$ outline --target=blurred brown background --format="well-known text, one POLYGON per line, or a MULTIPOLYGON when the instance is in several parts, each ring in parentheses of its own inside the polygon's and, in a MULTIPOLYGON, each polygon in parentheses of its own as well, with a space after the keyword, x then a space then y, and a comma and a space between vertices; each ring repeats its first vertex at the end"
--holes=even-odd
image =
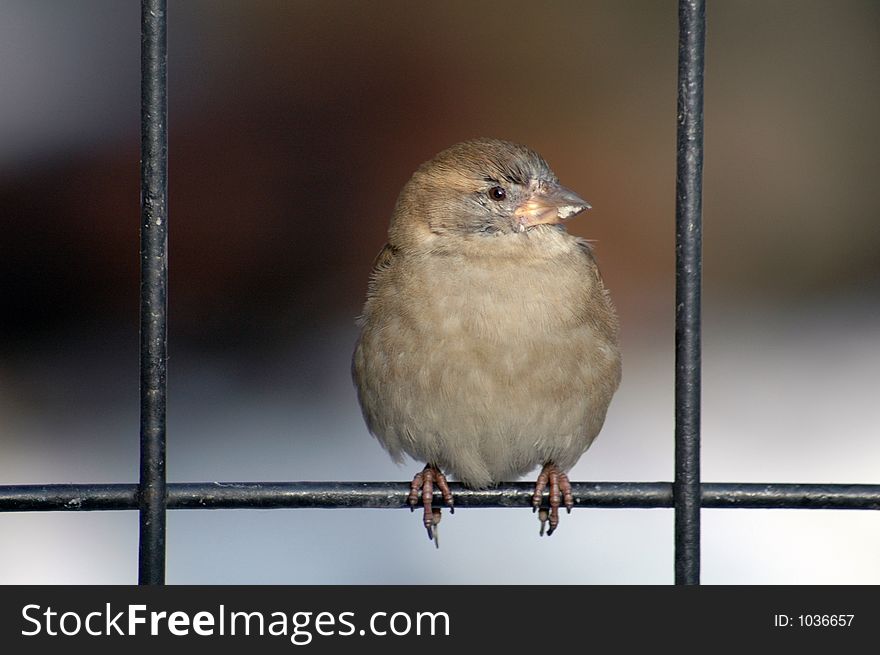
MULTIPOLYGON (((624 380, 601 438, 574 471, 580 479, 669 480, 672 476, 672 357, 677 10, 673 1, 467 2, 177 2, 169 1, 170 251, 169 474, 171 480, 406 479, 416 468, 393 466, 363 427, 347 373, 356 315, 398 191, 416 166, 456 140, 491 135, 525 143, 545 156, 562 180, 595 206, 570 229, 593 240, 623 324, 624 380)), ((880 5, 873 1, 735 1, 710 3, 708 18, 704 203, 704 476, 707 481, 879 482, 877 372, 880 368, 880 155, 880 5)), ((137 337, 139 176, 139 2, 7 0, 0 8, 0 272, 3 282, 0 334, 0 484, 137 479, 137 337)), ((170 517, 169 582, 670 582, 672 515, 666 511, 578 511, 552 540, 540 540, 527 511, 459 512, 443 522, 443 549, 433 552, 408 512, 175 512, 170 517), (557 569, 536 566, 545 557, 569 559, 557 569)), ((704 537, 706 582, 880 582, 880 524, 868 513, 706 511, 704 537)), ((136 575, 136 527, 133 512, 85 515, 1 515, 0 582, 133 582, 136 575)))

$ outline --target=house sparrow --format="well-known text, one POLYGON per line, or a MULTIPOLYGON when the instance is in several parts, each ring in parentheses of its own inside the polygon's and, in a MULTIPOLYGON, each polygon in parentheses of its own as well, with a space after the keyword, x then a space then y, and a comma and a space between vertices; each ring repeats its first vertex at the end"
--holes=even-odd
POLYGON ((431 503, 435 484, 452 512, 453 500, 443 471, 472 488, 485 488, 542 466, 533 497, 533 508, 539 509, 544 489, 549 486, 549 511, 541 509, 541 535, 549 518, 548 536, 558 527, 560 503, 572 509, 571 487, 566 473, 597 437, 621 375, 617 317, 588 242, 567 233, 563 223, 591 206, 561 184, 542 157, 524 146, 495 139, 479 139, 454 145, 421 166, 402 189, 391 220, 388 242, 375 260, 351 367, 366 425, 397 462, 405 453, 428 464, 414 477, 408 501, 413 508, 421 496, 429 539, 440 515, 431 503))

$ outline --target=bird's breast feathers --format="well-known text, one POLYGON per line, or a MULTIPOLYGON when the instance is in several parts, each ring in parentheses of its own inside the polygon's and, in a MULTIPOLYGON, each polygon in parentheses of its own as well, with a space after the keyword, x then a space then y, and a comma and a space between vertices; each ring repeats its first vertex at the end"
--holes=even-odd
POLYGON ((378 300, 395 314, 401 315, 412 329, 424 328, 434 341, 444 338, 516 348, 549 339, 553 341, 587 329, 597 313, 613 313, 592 257, 579 240, 549 229, 537 245, 535 237, 475 237, 479 239, 503 242, 496 252, 480 249, 476 255, 465 250, 452 253, 428 252, 401 258, 376 290, 378 300), (515 244, 512 250, 504 247, 503 241, 526 241, 523 245, 515 244))
POLYGON ((528 469, 551 455, 569 467, 591 442, 604 420, 605 409, 619 378, 619 358, 616 345, 616 320, 591 256, 572 236, 568 247, 552 257, 471 257, 460 254, 396 255, 374 278, 355 361, 356 374, 361 380, 361 398, 371 429, 395 456, 402 451, 429 461, 444 461, 458 476, 480 484, 528 469), (443 459, 433 448, 454 439, 459 453, 474 452, 466 462, 477 468, 465 472, 462 462, 443 459), (613 323, 615 334, 606 334, 600 326, 613 323))

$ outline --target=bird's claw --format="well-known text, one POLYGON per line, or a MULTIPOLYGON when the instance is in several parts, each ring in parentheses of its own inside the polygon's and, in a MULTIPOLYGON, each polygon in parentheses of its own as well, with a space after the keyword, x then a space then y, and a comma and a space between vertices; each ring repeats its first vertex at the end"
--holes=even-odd
MULTIPOLYGON (((539 535, 544 537, 546 524, 549 516, 549 511, 545 508, 541 508, 539 512, 538 517, 540 522, 540 526, 539 535)), ((552 527, 551 530, 552 533, 552 527)))
POLYGON ((567 475, 554 464, 549 463, 544 465, 537 479, 535 489, 532 500, 533 512, 539 511, 540 535, 545 535, 545 526, 549 523, 549 527, 546 531, 548 537, 557 529, 559 522, 559 508, 563 503, 569 514, 574 505, 571 485, 567 475), (544 490, 549 486, 549 511, 541 505, 544 490))
POLYGON ((454 501, 446 478, 438 468, 429 464, 421 472, 416 474, 413 479, 407 501, 412 512, 418 503, 420 495, 424 510, 423 517, 423 522, 430 540, 434 541, 436 547, 439 548, 438 531, 437 527, 441 519, 441 508, 432 508, 434 484, 439 488, 444 502, 450 508, 450 513, 454 513, 454 501))

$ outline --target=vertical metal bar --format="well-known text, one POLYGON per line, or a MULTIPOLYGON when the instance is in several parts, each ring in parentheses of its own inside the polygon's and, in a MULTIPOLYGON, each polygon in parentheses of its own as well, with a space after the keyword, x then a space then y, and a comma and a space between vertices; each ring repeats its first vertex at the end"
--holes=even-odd
POLYGON ((701 338, 701 246, 702 236, 701 213, 703 145, 703 87, 705 28, 705 0, 679 0, 678 131, 677 136, 676 227, 676 343, 675 414, 675 478, 673 488, 675 515, 675 584, 694 585, 700 583, 700 513, 701 501, 700 468, 701 338))
POLYGON ((140 332, 141 458, 139 497, 140 530, 139 565, 139 584, 163 584, 165 575, 166 484, 165 457, 166 420, 167 290, 167 189, 166 0, 142 0, 141 79, 141 232, 140 332))

